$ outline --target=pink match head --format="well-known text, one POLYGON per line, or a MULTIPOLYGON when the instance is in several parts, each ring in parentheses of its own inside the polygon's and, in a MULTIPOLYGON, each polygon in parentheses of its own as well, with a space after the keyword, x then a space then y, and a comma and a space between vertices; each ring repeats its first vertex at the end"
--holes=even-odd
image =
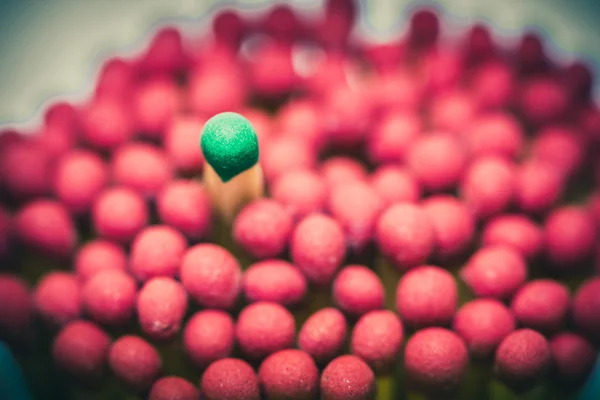
POLYGON ((106 366, 109 348, 111 344, 110 337, 102 329, 92 322, 81 320, 76 320, 69 323, 63 327, 54 339, 52 351, 54 361, 57 366, 72 376, 83 379, 97 379, 101 378, 106 366))
POLYGON ((260 301, 246 306, 241 312, 238 317, 236 328, 236 338, 243 352, 250 357, 254 359, 261 359, 277 351, 293 346, 295 335, 295 324, 293 315, 281 305, 276 303, 260 301))
POLYGON ((220 308, 227 309, 232 307, 237 300, 241 285, 242 276, 240 266, 237 260, 229 251, 215 244, 203 243, 189 248, 184 254, 181 262, 179 274, 182 282, 188 293, 199 305, 209 308, 220 308))
POLYGON ((296 170, 282 174, 272 185, 270 189, 272 197, 281 204, 294 219, 300 219, 313 212, 319 212, 324 210, 327 198, 328 188, 323 177, 319 174, 310 170, 296 170))
POLYGON ((298 347, 311 355, 320 364, 328 362, 340 353, 345 342, 347 329, 347 324, 343 314, 338 309, 329 307, 320 310, 311 315, 304 323, 298 335, 298 347))
POLYGON ((403 327, 401 322, 397 315, 388 310, 376 310, 364 314, 357 322, 352 332, 351 345, 351 353, 363 359, 375 372, 384 372, 390 368, 395 362, 400 351, 403 339, 403 327))
POLYGON ((531 260, 541 253, 543 246, 543 233, 539 226, 525 215, 517 214, 502 214, 490 220, 485 226, 482 235, 482 242, 483 246, 501 245, 510 247, 519 252, 526 259, 531 260))
POLYGON ((373 372, 369 366, 362 360, 358 357, 353 355, 342 355, 331 361, 324 369, 320 380, 321 394, 324 399, 340 399, 352 400, 367 399, 371 397, 375 390, 375 377, 373 372))
POLYGON ((315 213, 307 216, 298 223, 293 231, 290 242, 290 249, 292 261, 303 273, 309 281, 319 285, 324 285, 331 282, 335 273, 341 264, 346 254, 346 245, 343 230, 340 224, 332 218, 323 214, 315 213))
POLYGON ((158 277, 148 280, 140 290, 137 297, 136 304, 137 315, 139 323, 144 333, 149 337, 156 340, 168 340, 173 338, 179 331, 185 314, 187 309, 188 297, 186 292, 182 284, 169 277, 158 277))
POLYGON ((114 342, 110 348, 108 356, 109 365, 114 374, 123 382, 128 386, 136 390, 142 391, 150 388, 159 375, 162 368, 162 362, 160 356, 154 347, 140 337, 129 335, 121 337, 114 342))
POLYGON ((5 273, 0 274, 0 302, 3 306, 0 309, 0 335, 6 335, 10 337, 16 337, 24 333, 32 320, 33 314, 33 300, 27 283, 18 276, 5 273))
POLYGON ((233 351, 235 340, 235 329, 234 322, 231 316, 224 311, 218 310, 203 310, 194 314, 188 321, 183 332, 183 342, 186 353, 193 363, 199 367, 204 368, 216 360, 229 357, 233 351))
POLYGON ((526 160, 518 167, 516 175, 515 196, 516 204, 525 212, 538 214, 547 211, 563 194, 565 183, 564 177, 555 166, 540 160, 526 160))
POLYGON ((378 168, 371 176, 371 185, 383 203, 383 207, 388 207, 394 203, 405 202, 414 203, 421 197, 421 189, 414 175, 406 168, 393 165, 386 165, 378 168))
POLYGON ((287 306, 295 305, 301 302, 307 294, 307 284, 306 279, 299 270, 293 265, 283 260, 274 259, 270 259, 255 263, 248 267, 244 272, 242 284, 242 289, 246 298, 249 302, 264 301, 268 301, 277 303, 287 306))
POLYGON ((508 384, 517 388, 524 387, 528 387, 540 379, 548 372, 552 362, 550 347, 547 340, 539 333, 533 330, 525 328, 516 330, 505 337, 498 347, 495 358, 495 368, 498 375, 508 384))
POLYGON ((426 212, 420 206, 408 203, 396 203, 385 210, 380 216, 375 229, 376 241, 383 254, 390 258, 398 268, 404 270, 426 262, 433 250, 435 243, 435 235, 433 226, 426 212))
POLYGON ((383 117, 376 125, 373 131, 367 138, 367 152, 370 160, 375 164, 398 163, 405 160, 410 146, 419 136, 422 130, 421 121, 415 113, 406 112, 402 113, 394 113, 390 112, 383 117))
POLYGON ((366 248, 368 244, 372 241, 374 226, 383 207, 383 203, 373 188, 367 182, 353 181, 355 182, 342 183, 338 184, 331 188, 328 199, 327 208, 331 214, 340 224, 343 228, 345 233, 347 243, 351 250, 356 252, 360 252, 366 248))
POLYGON ((260 400, 260 387, 259 380, 256 373, 248 363, 242 360, 233 358, 226 358, 214 362, 206 369, 202 376, 200 383, 200 387, 203 397, 209 400, 233 400, 237 399, 250 400, 260 400))
POLYGON ((365 166, 355 159, 344 156, 335 156, 327 159, 323 162, 320 168, 320 174, 324 176, 325 180, 331 188, 332 187, 338 184, 356 181, 362 181, 366 180, 368 174, 365 166))
POLYGON ((315 363, 309 354, 301 350, 293 349, 288 349, 276 352, 267 357, 261 364, 258 372, 260 384, 263 391, 268 398, 283 398, 295 400, 308 400, 316 398, 319 385, 319 371, 315 363))
POLYGON ((51 256, 58 258, 65 258, 69 257, 75 248, 77 240, 77 233, 72 218, 63 204, 57 201, 45 199, 40 199, 24 204, 17 212, 14 218, 14 226, 17 238, 26 246, 51 256))
POLYGON ((460 275, 462 279, 474 294, 478 297, 489 297, 501 300, 506 299, 512 296, 520 286, 524 284, 527 277, 527 267, 525 261, 521 255, 511 248, 503 246, 489 246, 476 251, 461 270, 460 275))
POLYGON ((72 320, 79 318, 82 312, 82 291, 79 283, 75 276, 70 273, 55 271, 48 273, 41 278, 36 287, 33 296, 35 310, 45 321, 54 326, 61 326, 72 320))
POLYGON ((503 211, 508 207, 514 198, 517 175, 514 167, 511 162, 501 158, 495 157, 485 156, 477 159, 468 167, 462 180, 460 191, 462 196, 466 203, 478 218, 485 218, 503 211))
POLYGON ((572 313, 575 324, 584 334, 588 335, 592 340, 600 340, 600 321, 597 319, 600 311, 600 278, 596 278, 589 279, 580 285, 575 294, 573 300, 572 313))
POLYGON ((94 320, 100 323, 110 325, 120 325, 126 323, 132 316, 134 311, 137 291, 137 284, 134 278, 120 270, 104 270, 94 275, 84 283, 82 290, 82 296, 84 308, 87 314, 94 320))
POLYGON ((438 256, 442 260, 460 255, 465 251, 472 242, 475 231, 475 221, 473 216, 463 202, 450 195, 439 195, 430 197, 422 202, 423 209, 428 215, 434 230, 436 252, 438 256))
POLYGON ((173 170, 166 156, 162 150, 149 144, 141 143, 129 143, 118 148, 114 153, 112 160, 112 172, 113 180, 118 184, 130 188, 145 197, 153 197, 173 178, 173 170))
POLYGON ((148 224, 149 216, 149 212, 146 204, 141 196, 131 189, 123 187, 113 187, 103 191, 98 197, 95 202, 92 209, 92 221, 96 232, 101 237, 121 243, 129 243, 139 231, 148 224))
POLYGON ((166 225, 154 225, 146 228, 136 235, 131 245, 129 264, 130 271, 135 278, 143 282, 149 279, 160 276, 173 277, 177 275, 178 271, 183 255, 187 248, 187 243, 185 237, 178 230, 166 225))
POLYGON ((172 227, 178 230, 188 237, 196 240, 204 238, 208 235, 212 222, 212 211, 210 201, 208 194, 202 185, 194 181, 180 179, 182 180, 174 180, 167 184, 157 196, 156 201, 157 211, 160 219, 163 223, 172 227))
POLYGON ((430 326, 450 324, 456 310, 458 299, 458 292, 455 280, 449 272, 436 266, 420 266, 409 271, 401 278, 398 284, 396 294, 396 308, 403 321, 410 326, 418 328, 430 326))
POLYGON ((383 308, 384 298, 384 288, 377 274, 367 267, 359 265, 350 265, 343 268, 336 277, 333 283, 332 294, 334 300, 340 309, 353 316, 360 316, 367 312, 383 308))
POLYGON ((288 135, 284 135, 272 139, 261 151, 260 158, 260 163, 266 178, 267 182, 273 182, 279 177, 286 173, 291 171, 312 168, 316 163, 316 152, 311 147, 308 142, 296 136, 288 135))
POLYGON ((544 225, 544 233, 547 255, 550 261, 562 270, 567 270, 572 268, 578 263, 583 261, 592 254, 597 235, 597 228, 592 216, 586 209, 575 206, 563 206, 552 211, 548 216, 544 225))
POLYGON ((95 199, 106 185, 108 181, 108 167, 98 155, 92 152, 84 150, 77 150, 66 153, 58 162, 55 172, 53 183, 53 190, 58 199, 73 213, 80 214, 89 211, 95 199))
POLYGON ((524 135, 523 130, 519 122, 513 117, 507 113, 495 112, 483 115, 477 118, 470 126, 464 134, 464 138, 471 154, 476 157, 485 156, 495 156, 504 157, 508 159, 513 159, 519 156, 523 150, 524 135))
POLYGON ((504 304, 497 300, 493 299, 475 299, 464 304, 457 312, 453 321, 453 329, 465 342, 471 355, 477 358, 486 358, 492 355, 502 340, 515 329, 516 325, 515 319, 508 308, 504 304))
POLYGON ((567 332, 556 334, 550 341, 550 346, 554 368, 554 376, 564 382, 570 383, 581 384, 589 375, 593 368, 597 351, 595 347, 586 339, 578 334, 567 332))
POLYGON ((130 111, 123 101, 117 100, 112 98, 96 99, 84 107, 81 111, 80 119, 83 139, 94 148, 103 151, 110 151, 130 140, 134 132, 130 115, 130 111), (105 122, 110 120, 110 124, 105 122))
POLYGON ((160 77, 155 77, 142 82, 134 90, 131 102, 132 112, 134 123, 137 130, 144 136, 152 138, 162 138, 166 129, 167 129, 180 107, 181 99, 181 95, 175 83, 171 80, 160 77))
POLYGON ((80 280, 84 282, 100 271, 107 270, 116 270, 125 271, 127 267, 127 256, 124 249, 115 243, 102 239, 95 239, 81 246, 75 256, 73 266, 75 272, 80 280))
POLYGON ((164 150, 168 159, 170 164, 180 173, 189 174, 201 172, 203 167, 203 155, 201 151, 198 151, 198 142, 200 134, 204 125, 204 120, 195 116, 176 116, 166 130, 164 140, 164 150))
POLYGON ((564 284, 548 279, 541 279, 528 282, 517 291, 512 300, 511 308, 518 322, 523 326, 531 328, 544 333, 552 333, 557 331, 564 326, 570 306, 570 295, 568 289, 564 284))
POLYGON ((432 327, 418 331, 406 342, 404 357, 404 365, 409 379, 421 390, 428 393, 447 393, 455 390, 466 376, 469 359, 467 348, 461 338, 453 332, 443 328, 432 327))
POLYGON ((407 155, 407 165, 419 182, 426 190, 433 191, 439 191, 453 188, 459 181, 467 164, 467 156, 463 148, 458 139, 451 135, 446 133, 431 133, 421 137, 414 142, 410 148, 407 155))
POLYGON ((190 382, 182 378, 174 376, 168 376, 159 379, 154 383, 149 393, 148 398, 150 400, 200 400, 200 395, 199 390, 190 382))
POLYGON ((258 199, 247 205, 239 212, 233 223, 233 238, 246 252, 258 259, 271 258, 280 255, 286 247, 293 227, 293 220, 291 216, 285 209, 283 205, 274 200, 268 199, 258 199))

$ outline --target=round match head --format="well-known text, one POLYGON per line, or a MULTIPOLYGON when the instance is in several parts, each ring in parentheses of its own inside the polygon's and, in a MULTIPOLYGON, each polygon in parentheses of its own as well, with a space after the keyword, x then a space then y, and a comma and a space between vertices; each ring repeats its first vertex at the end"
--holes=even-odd
POLYGON ((224 112, 214 116, 207 121, 202 131, 200 142, 204 158, 221 178, 225 183, 240 173, 254 166, 258 161, 259 156, 258 139, 253 127, 245 117, 233 112, 224 112))
POLYGON ((173 171, 170 163, 163 151, 157 147, 146 143, 138 143, 134 142, 123 145, 114 152, 112 160, 112 175, 113 179, 117 184, 130 188, 145 197, 153 197, 173 178, 173 171))
POLYGON ((350 248, 357 252, 362 251, 372 240, 374 226, 381 210, 384 204, 372 187, 365 182, 355 181, 356 182, 341 183, 332 187, 329 194, 327 207, 331 214, 342 226, 346 235, 346 240, 350 248))
POLYGON ((208 242, 191 247, 184 254, 181 262, 179 274, 182 282, 191 297, 202 307, 227 309, 232 307, 237 299, 240 290, 242 274, 238 261, 232 254, 222 247, 208 242))
POLYGON ((244 207, 238 214, 233 223, 233 238, 243 249, 254 257, 260 259, 275 257, 281 254, 284 250, 288 242, 293 226, 293 221, 290 215, 281 204, 274 200, 262 198, 254 201, 244 207))
POLYGON ((64 326, 54 339, 52 353, 55 364, 64 371, 73 376, 84 379, 89 379, 100 378, 106 365, 110 343, 110 337, 102 329, 92 322, 80 320, 76 320, 71 322, 64 326))
POLYGON ((429 326, 449 324, 456 310, 458 299, 458 291, 454 277, 447 271, 435 266, 420 266, 409 271, 401 278, 398 284, 396 294, 396 307, 402 319, 406 324, 418 328, 429 326))
POLYGON ((267 181, 272 182, 276 181, 280 176, 292 171, 310 169, 316 164, 316 152, 307 141, 297 136, 284 134, 279 136, 271 138, 265 145, 260 157, 260 163, 267 181))
POLYGON ((174 376, 169 376, 158 379, 153 385, 149 394, 148 400, 200 400, 200 395, 199 390, 193 384, 182 378, 174 376))
POLYGON ((197 240, 205 237, 209 233, 212 221, 212 211, 209 196, 204 187, 197 182, 190 180, 174 180, 167 184, 157 196, 156 201, 157 212, 160 219, 163 223, 172 227, 178 230, 188 237, 197 240))
POLYGON ((564 284, 548 279, 541 279, 528 282, 518 290, 512 300, 511 308, 518 322, 523 326, 531 328, 543 333, 552 333, 562 328, 565 323, 570 306, 570 297, 568 289, 564 284))
POLYGON ((306 279, 299 270, 293 265, 283 260, 271 259, 253 264, 246 269, 243 276, 242 289, 248 302, 267 301, 278 303, 285 306, 289 306, 297 304, 303 300, 307 292, 307 284, 306 279))
POLYGON ((409 149, 407 156, 407 165, 422 186, 426 189, 432 191, 438 191, 453 188, 459 181, 465 168, 467 161, 467 156, 461 144, 456 137, 447 133, 432 133, 422 136, 416 140, 409 149))
POLYGON ((565 179, 554 166, 543 161, 534 159, 523 162, 519 167, 517 173, 515 191, 516 202, 521 209, 526 212, 538 214, 546 211, 558 200, 564 191, 565 179))
POLYGON ((258 372, 260 384, 264 393, 267 398, 297 400, 310 400, 316 398, 319 385, 319 371, 315 363, 309 354, 301 350, 291 349, 287 349, 272 354, 265 359, 261 364, 258 372))
POLYGON ((179 89, 172 80, 161 76, 157 76, 144 80, 137 86, 131 100, 131 107, 137 131, 144 136, 152 138, 162 138, 166 129, 180 108, 180 96, 179 89))
POLYGON ((470 244, 473 238, 475 230, 475 222, 473 216, 463 202, 452 196, 446 195, 438 195, 427 198, 422 204, 423 209, 428 215, 434 230, 437 254, 441 260, 462 254, 470 244))
POLYGON ((230 356, 233 350, 235 339, 235 331, 234 322, 231 316, 226 312, 219 310, 202 310, 193 315, 189 320, 183 331, 183 342, 186 353, 195 365, 202 368, 219 359, 225 358, 230 356))
POLYGON ((5 273, 0 274, 0 303, 2 306, 0 309, 0 336, 4 337, 3 333, 12 336, 17 336, 23 333, 31 321, 33 314, 33 303, 29 288, 26 282, 18 276, 5 273))
POLYGON ((283 206, 295 219, 299 219, 313 212, 319 212, 324 210, 327 197, 328 188, 323 177, 315 172, 308 170, 296 170, 282 174, 272 185, 270 189, 271 196, 283 206))
POLYGON ((134 132, 130 114, 123 101, 111 98, 104 98, 98 99, 85 106, 81 111, 80 117, 83 140, 96 149, 103 150, 112 150, 130 140, 134 132), (107 125, 106 121, 112 121, 107 125))
POLYGON ((154 347, 140 337, 129 335, 121 337, 113 343, 109 351, 108 359, 110 367, 116 377, 132 388, 140 391, 149 389, 159 375, 162 368, 162 362, 160 356, 154 347))
POLYGON ((509 385, 518 388, 524 388, 529 387, 545 375, 551 365, 552 361, 550 347, 547 340, 539 333, 530 329, 525 328, 516 330, 507 336, 500 344, 496 352, 495 363, 495 370, 502 380, 509 385))
MULTIPOLYGON (((5 142, 1 148, 0 167, 0 179, 6 191, 16 199, 27 199, 47 194, 50 188, 52 170, 51 165, 52 160, 46 148, 38 143, 31 140, 27 140, 23 139, 21 134, 17 134, 19 139, 9 143, 5 142)), ((3 137, 8 135, 2 134, 3 137)))
POLYGON ((484 246, 501 245, 510 247, 517 251, 525 258, 530 260, 536 257, 542 249, 543 245, 543 235, 539 226, 525 215, 517 214, 504 214, 491 219, 485 226, 482 235, 482 242, 484 246))
POLYGON ((548 77, 539 77, 529 80, 523 87, 519 100, 522 114, 530 123, 537 126, 557 121, 566 115, 570 107, 568 96, 565 89, 558 80, 548 77))
POLYGON ((443 92, 434 98, 430 110, 430 116, 432 125, 434 129, 442 130, 454 134, 460 134, 472 123, 477 111, 472 97, 466 93, 456 90, 457 91, 443 92))
POLYGON ((184 236, 174 228, 164 225, 153 225, 142 230, 134 239, 131 245, 131 252, 129 262, 130 272, 134 277, 143 282, 155 277, 161 276, 174 277, 177 273, 183 255, 187 247, 187 242, 184 236))
POLYGON ((172 338, 179 332, 187 307, 188 300, 186 292, 182 284, 170 277, 157 277, 148 280, 138 293, 136 307, 139 323, 144 333, 149 337, 156 340, 168 340, 172 338))
POLYGON ((570 332, 563 332, 553 337, 550 341, 550 347, 552 355, 554 368, 554 376, 563 381, 569 383, 581 384, 589 375, 593 368, 597 351, 593 345, 588 340, 581 336, 570 332))
POLYGON ((493 355, 496 348, 504 338, 514 330, 516 325, 515 319, 508 308, 504 304, 497 300, 493 299, 475 299, 463 305, 457 312, 453 321, 453 329, 465 342, 471 355, 477 358, 485 358, 493 355))
POLYGON ((35 309, 42 317, 46 321, 50 324, 56 326, 61 326, 70 321, 76 319, 81 315, 82 309, 82 293, 80 284, 75 276, 66 272, 53 271, 48 273, 41 278, 36 287, 33 296, 35 309))
POLYGON ((353 316, 360 316, 367 312, 383 308, 384 298, 384 288, 377 274, 367 267, 359 265, 350 265, 343 268, 336 277, 333 283, 332 295, 335 302, 341 310, 353 316))
POLYGON ((518 288, 524 283, 527 277, 527 267, 523 258, 520 254, 508 247, 502 246, 489 246, 476 251, 459 273, 462 279, 477 297, 491 297, 501 300, 506 299, 513 295, 518 288))
POLYGON ((198 151, 197 144, 199 134, 202 130, 204 124, 204 120, 196 116, 181 115, 175 117, 165 132, 164 143, 164 149, 170 163, 181 173, 198 173, 202 171, 203 165, 203 157, 202 152, 198 151))
POLYGON ((576 325, 580 330, 594 340, 600 340, 600 321, 598 317, 600 314, 600 278, 590 278, 581 285, 575 294, 573 301, 573 318, 576 325))
POLYGON ((497 60, 491 60, 476 69, 472 81, 471 88, 474 97, 478 105, 484 109, 494 109, 506 106, 512 100, 515 90, 515 80, 514 73, 510 67, 505 63, 497 60))
POLYGON ((79 250, 75 256, 74 261, 74 270, 78 277, 83 283, 100 271, 109 270, 118 270, 125 271, 127 267, 127 256, 123 248, 113 242, 102 239, 95 239, 84 244, 79 250))
POLYGON ((469 359, 467 348, 461 338, 454 333, 446 329, 433 327, 418 331, 409 339, 405 346, 404 363, 408 377, 419 389, 425 392, 441 393, 450 392, 457 388, 466 375, 469 359))
POLYGON ((249 364, 243 360, 232 358, 226 358, 214 362, 207 368, 201 378, 200 387, 203 398, 210 400, 260 400, 260 386, 258 376, 249 364))
POLYGON ((420 206, 408 203, 398 203, 391 206, 381 214, 375 228, 375 237, 378 245, 382 252, 393 261, 397 268, 404 270, 424 263, 429 257, 433 250, 435 243, 435 232, 427 214, 420 206))
POLYGON ((357 322, 352 332, 351 345, 351 352, 365 361, 376 372, 385 372, 394 364, 399 353, 403 338, 403 327, 401 322, 397 315, 388 310, 376 310, 364 314, 357 322))
POLYGON ((560 171, 563 175, 568 176, 572 174, 578 170, 584 160, 584 140, 578 131, 557 125, 546 128, 540 131, 535 138, 532 147, 532 157, 552 165, 560 171))
POLYGON ((307 216, 298 223, 293 231, 290 242, 290 251, 292 261, 310 281, 318 285, 325 285, 331 282, 335 273, 341 264, 346 254, 346 243, 342 227, 336 220, 323 214, 315 213, 307 216))
POLYGON ((434 9, 426 8, 416 9, 410 18, 410 31, 409 35, 414 46, 421 47, 427 47, 433 44, 437 41, 440 29, 440 23, 439 18, 434 9))
POLYGON ((507 113, 495 112, 481 116, 473 122, 467 131, 464 135, 467 145, 471 154, 476 157, 483 156, 498 156, 513 159, 519 155, 523 149, 523 131, 518 121, 507 113))
POLYGON ((311 355, 320 364, 328 362, 340 353, 345 342, 347 329, 347 324, 343 314, 335 308, 329 307, 320 310, 311 315, 304 323, 298 335, 298 347, 311 355))
POLYGON ((79 214, 86 212, 90 209, 96 197, 106 185, 108 181, 108 168, 100 157, 100 156, 90 151, 82 150, 76 150, 67 153, 59 160, 54 174, 53 187, 55 194, 70 211, 79 214))
POLYGON ((27 247, 43 252, 44 254, 60 258, 68 257, 72 253, 75 248, 77 240, 77 232, 71 217, 66 208, 60 203, 54 200, 42 199, 38 199, 26 204, 19 209, 14 218, 14 225, 18 239, 27 247))
POLYGON ((277 351, 293 346, 295 335, 295 323, 293 315, 286 309, 282 306, 276 303, 260 301, 247 306, 241 311, 238 317, 236 328, 236 337, 242 351, 250 357, 254 359, 261 359, 277 351))
POLYGON ((366 400, 371 398, 375 390, 375 377, 373 372, 367 364, 357 356, 349 355, 343 355, 336 358, 327 365, 323 371, 320 384, 322 398, 325 400, 366 400))
POLYGON ((140 230, 148 224, 149 216, 149 212, 146 204, 144 200, 141 196, 131 189, 123 187, 115 187, 104 190, 99 196, 93 206, 92 211, 92 221, 96 232, 101 237, 121 243, 129 243, 140 230))
POLYGON ((388 113, 376 126, 371 135, 367 136, 367 150, 369 158, 374 164, 397 163, 405 160, 410 146, 418 137, 421 133, 422 128, 422 124, 420 119, 416 113, 406 112, 404 113, 388 113))
POLYGON ((408 169, 393 165, 386 165, 378 168, 371 176, 371 185, 380 198, 386 208, 396 202, 405 202, 414 203, 421 197, 421 189, 412 173, 408 169))
POLYGON ((367 172, 365 166, 355 159, 344 156, 335 156, 327 159, 323 162, 320 168, 320 173, 325 179, 331 188, 332 187, 337 184, 355 181, 363 181, 367 179, 367 172))
POLYGON ((111 325, 118 325, 123 324, 129 320, 133 314, 136 299, 137 285, 134 278, 122 271, 118 270, 106 270, 98 273, 85 282, 82 291, 83 304, 86 312, 91 318, 100 323, 111 325))
POLYGON ((516 179, 517 179, 515 168, 511 162, 505 159, 493 156, 485 156, 477 158, 467 169, 461 184, 460 192, 466 203, 478 218, 485 218, 503 211, 509 206, 514 196, 516 179))
POLYGON ((546 249, 549 260, 559 268, 565 270, 572 268, 574 264, 583 261, 592 254, 596 240, 597 234, 597 227, 591 214, 586 209, 576 206, 565 206, 553 210, 546 219, 544 227, 544 233, 546 244, 546 249))

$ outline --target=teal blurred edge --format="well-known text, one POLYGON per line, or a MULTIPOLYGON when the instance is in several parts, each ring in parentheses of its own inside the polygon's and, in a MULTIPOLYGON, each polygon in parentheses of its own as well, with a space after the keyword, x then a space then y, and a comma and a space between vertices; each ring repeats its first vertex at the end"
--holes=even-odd
POLYGON ((31 400, 32 398, 28 389, 20 368, 7 345, 4 342, 0 341, 0 399, 5 400, 31 400))
POLYGON ((596 364, 594 370, 591 375, 584 387, 582 392, 579 397, 579 400, 596 400, 600 399, 600 356, 598 356, 596 364))

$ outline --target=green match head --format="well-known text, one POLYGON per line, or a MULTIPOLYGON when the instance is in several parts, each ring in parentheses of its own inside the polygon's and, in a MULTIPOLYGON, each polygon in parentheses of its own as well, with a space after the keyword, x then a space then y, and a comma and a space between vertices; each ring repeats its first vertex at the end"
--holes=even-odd
POLYGON ((242 172, 252 167, 257 163, 259 156, 258 139, 253 127, 245 117, 233 112, 223 112, 212 117, 205 123, 201 137, 200 144, 205 159, 220 177, 225 183, 242 172))

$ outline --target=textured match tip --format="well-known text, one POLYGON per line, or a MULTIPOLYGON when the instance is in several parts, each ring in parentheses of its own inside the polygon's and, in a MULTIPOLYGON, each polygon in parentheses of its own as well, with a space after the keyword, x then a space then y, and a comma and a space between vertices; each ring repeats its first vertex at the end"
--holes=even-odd
POLYGON ((227 182, 242 172, 248 170, 258 162, 259 155, 258 140, 255 130, 247 119, 237 113, 229 112, 224 112, 214 116, 207 121, 203 129, 200 141, 201 148, 205 159, 220 177, 223 182, 227 182))

